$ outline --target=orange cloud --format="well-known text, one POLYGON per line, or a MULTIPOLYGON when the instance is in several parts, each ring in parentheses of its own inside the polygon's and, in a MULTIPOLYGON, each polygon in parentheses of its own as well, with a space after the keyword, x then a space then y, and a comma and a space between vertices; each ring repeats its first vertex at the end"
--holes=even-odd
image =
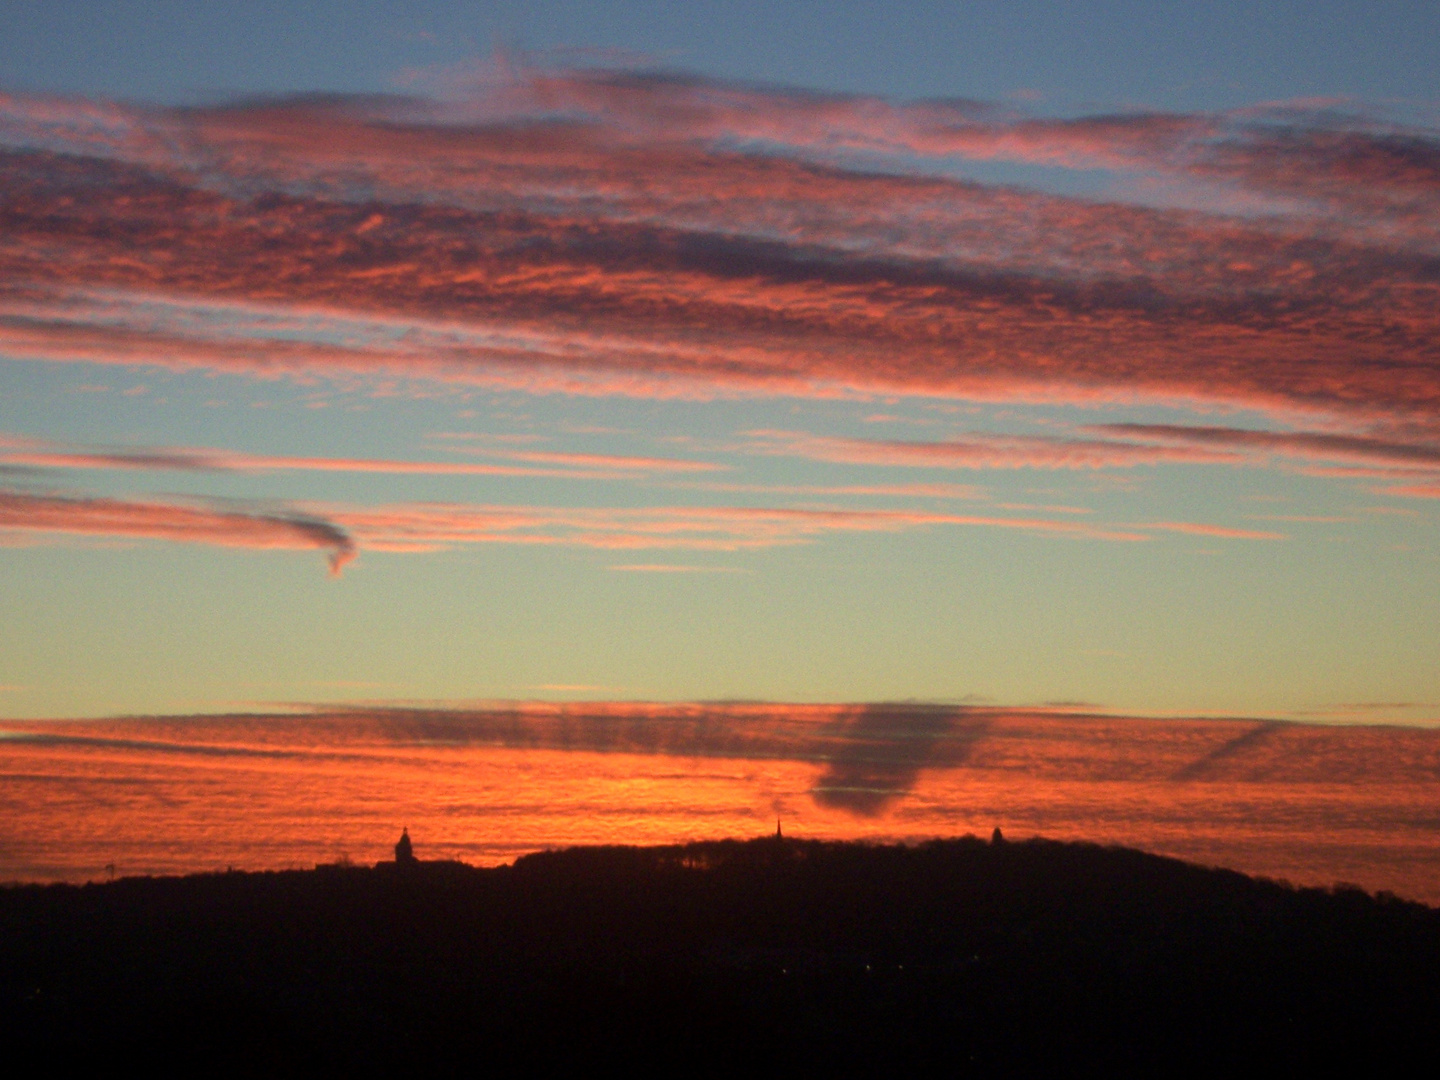
POLYGON ((1401 485, 1383 489, 1383 493, 1408 497, 1421 498, 1440 498, 1440 482, 1430 484, 1401 485))
POLYGON ((937 526, 1000 528, 1085 539, 1143 542, 1149 536, 1130 527, 1115 528, 1047 518, 952 514, 914 510, 878 510, 712 507, 593 508, 442 504, 408 504, 373 508, 323 508, 326 516, 343 525, 360 547, 386 551, 425 551, 476 543, 561 544, 615 550, 656 549, 739 551, 805 543, 824 535, 851 532, 899 532, 937 526))

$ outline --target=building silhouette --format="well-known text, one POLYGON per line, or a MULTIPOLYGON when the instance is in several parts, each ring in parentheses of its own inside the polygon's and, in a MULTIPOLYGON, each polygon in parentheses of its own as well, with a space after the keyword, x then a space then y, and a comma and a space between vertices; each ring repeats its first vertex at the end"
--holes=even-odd
POLYGON ((397 865, 414 865, 418 861, 414 855, 411 841, 408 835, 408 826, 402 829, 402 836, 395 845, 395 861, 397 865))

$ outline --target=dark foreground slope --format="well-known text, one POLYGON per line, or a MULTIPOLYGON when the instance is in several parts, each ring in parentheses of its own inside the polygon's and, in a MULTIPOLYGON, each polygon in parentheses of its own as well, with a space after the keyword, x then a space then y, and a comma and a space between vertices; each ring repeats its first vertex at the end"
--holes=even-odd
POLYGON ((581 849, 528 856, 511 867, 484 870, 453 864, 125 880, 94 886, 11 887, 0 891, 0 1035, 11 1052, 31 1045, 53 1059, 129 1060, 217 1071, 483 1072, 554 1061, 588 1068, 610 1059, 705 1073, 741 1067, 780 1068, 955 1066, 955 1071, 1004 1072, 1049 1064, 1070 1073, 1102 1068, 1203 1070, 1352 1063, 1371 1073, 1389 1057, 1436 1057, 1434 1030, 1440 1015, 1440 911, 1355 890, 1300 890, 1126 850, 1037 841, 994 845, 967 839, 908 848, 766 840, 645 849, 581 849))

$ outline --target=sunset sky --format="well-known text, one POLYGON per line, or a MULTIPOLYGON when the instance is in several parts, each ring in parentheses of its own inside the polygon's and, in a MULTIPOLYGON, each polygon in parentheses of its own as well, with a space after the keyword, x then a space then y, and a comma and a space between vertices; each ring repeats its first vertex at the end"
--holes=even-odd
POLYGON ((1440 7, 1416 4, 900 4, 255 4, 8 4, 0 81, 0 715, 22 718, 213 712, 321 702, 468 702, 501 699, 920 701, 1026 706, 1058 702, 1133 714, 1420 722, 1440 718, 1440 419, 1440 7))
POLYGON ((11 0, 0 46, 0 804, 28 823, 0 847, 0 877, 83 877, 112 862, 147 870, 305 862, 342 844, 367 857, 407 821, 430 851, 492 861, 544 843, 734 835, 783 815, 815 834, 901 838, 1007 826, 1130 843, 1301 879, 1340 876, 1440 900, 1440 251, 1440 6, 1430 2, 1265 4, 34 3, 11 0))

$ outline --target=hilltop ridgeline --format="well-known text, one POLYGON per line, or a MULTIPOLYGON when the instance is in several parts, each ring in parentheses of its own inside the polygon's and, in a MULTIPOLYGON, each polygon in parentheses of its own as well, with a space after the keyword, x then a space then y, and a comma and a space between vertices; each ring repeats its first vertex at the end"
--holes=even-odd
POLYGON ((1301 1067, 1437 1057, 1429 1029, 1440 1005, 1440 910, 1354 889, 1300 889, 1124 849, 1050 842, 937 841, 912 848, 772 839, 647 848, 585 848, 535 854, 499 869, 426 862, 118 881, 88 886, 17 886, 0 889, 0 1034, 12 1050, 29 1046, 55 1062, 141 1059, 181 1067, 287 1074, 449 1071, 641 1063, 709 1074, 741 1068, 951 1068, 962 1073, 1062 1066, 1066 1071, 1301 1067))

